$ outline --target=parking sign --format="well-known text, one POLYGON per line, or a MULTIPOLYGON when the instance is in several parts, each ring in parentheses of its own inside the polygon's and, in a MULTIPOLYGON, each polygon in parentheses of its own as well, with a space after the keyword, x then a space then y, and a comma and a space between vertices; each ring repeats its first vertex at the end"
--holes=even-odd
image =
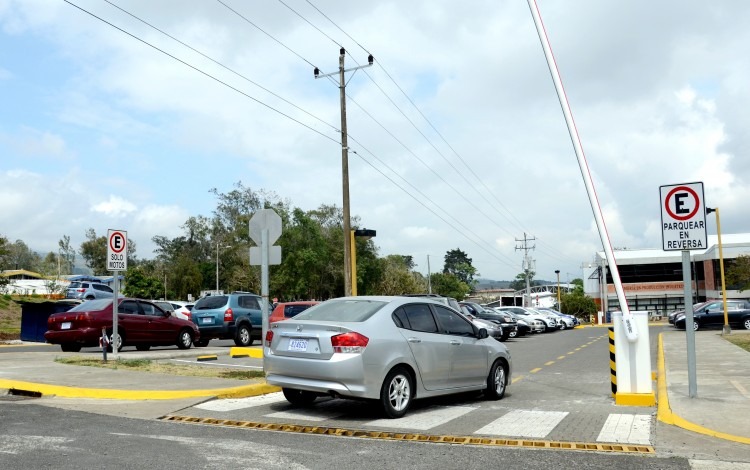
POLYGON ((123 271, 127 270, 127 232, 122 230, 113 230, 108 230, 107 243, 107 271, 123 271))
POLYGON ((707 249, 707 239, 703 182, 696 182, 674 185, 660 186, 660 196, 663 248, 665 251, 707 249))

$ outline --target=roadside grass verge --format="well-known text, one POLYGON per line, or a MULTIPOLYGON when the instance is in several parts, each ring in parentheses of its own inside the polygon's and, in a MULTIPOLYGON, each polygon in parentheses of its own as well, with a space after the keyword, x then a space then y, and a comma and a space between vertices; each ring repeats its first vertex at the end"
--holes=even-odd
POLYGON ((743 333, 745 334, 734 334, 722 337, 726 339, 726 340, 750 352, 750 334, 743 333))
POLYGON ((137 371, 185 376, 208 377, 241 380, 251 380, 264 378, 264 371, 250 370, 252 371, 207 366, 175 364, 144 359, 125 359, 104 361, 100 359, 74 356, 70 357, 57 357, 54 362, 71 365, 97 367, 118 370, 133 370, 137 371))

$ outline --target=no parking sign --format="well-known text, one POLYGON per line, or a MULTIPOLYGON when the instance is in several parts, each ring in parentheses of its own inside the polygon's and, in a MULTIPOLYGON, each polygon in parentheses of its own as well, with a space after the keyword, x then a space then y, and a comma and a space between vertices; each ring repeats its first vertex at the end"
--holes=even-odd
POLYGON ((674 185, 660 186, 660 196, 663 247, 664 251, 703 249, 707 249, 707 239, 703 182, 696 182, 674 185))

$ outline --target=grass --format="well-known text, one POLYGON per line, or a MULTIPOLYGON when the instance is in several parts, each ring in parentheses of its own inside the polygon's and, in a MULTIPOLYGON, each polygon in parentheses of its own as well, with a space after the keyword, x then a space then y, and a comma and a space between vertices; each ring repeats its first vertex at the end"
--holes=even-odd
POLYGON ((100 359, 95 359, 77 356, 56 358, 55 362, 72 365, 98 367, 119 370, 128 370, 186 376, 209 377, 242 380, 250 380, 264 378, 264 371, 250 371, 216 367, 186 365, 142 359, 125 359, 104 361, 100 359))
POLYGON ((750 353, 750 334, 733 334, 728 336, 723 336, 726 340, 744 349, 750 353))
POLYGON ((0 296, 0 340, 15 340, 20 339, 21 321, 21 306, 8 294, 0 296))

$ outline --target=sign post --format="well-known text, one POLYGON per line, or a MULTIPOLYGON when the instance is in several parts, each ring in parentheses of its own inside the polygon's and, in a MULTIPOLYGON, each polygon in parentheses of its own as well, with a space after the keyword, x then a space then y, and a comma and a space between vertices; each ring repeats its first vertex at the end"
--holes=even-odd
MULTIPOLYGON (((261 265, 262 324, 261 342, 263 350, 265 350, 265 337, 268 330, 268 320, 269 314, 268 310, 269 286, 269 265, 277 265, 281 263, 281 247, 272 245, 282 233, 282 222, 280 217, 273 209, 264 209, 256 212, 249 222, 249 233, 252 240, 259 246, 250 248, 250 265, 261 265)), ((265 369, 265 352, 264 355, 264 371, 265 369)))
POLYGON ((117 230, 109 229, 107 239, 107 270, 114 272, 113 279, 113 327, 112 336, 109 343, 112 347, 115 360, 119 360, 119 354, 118 349, 120 344, 118 330, 119 284, 119 271, 127 271, 127 232, 122 230, 117 230))
POLYGON ((690 249, 707 249, 706 215, 703 182, 695 182, 673 185, 660 186, 660 198, 663 250, 668 251, 682 251, 682 262, 683 274, 688 373, 689 385, 689 397, 694 398, 697 394, 695 336, 693 310, 692 279, 690 264, 690 249))

